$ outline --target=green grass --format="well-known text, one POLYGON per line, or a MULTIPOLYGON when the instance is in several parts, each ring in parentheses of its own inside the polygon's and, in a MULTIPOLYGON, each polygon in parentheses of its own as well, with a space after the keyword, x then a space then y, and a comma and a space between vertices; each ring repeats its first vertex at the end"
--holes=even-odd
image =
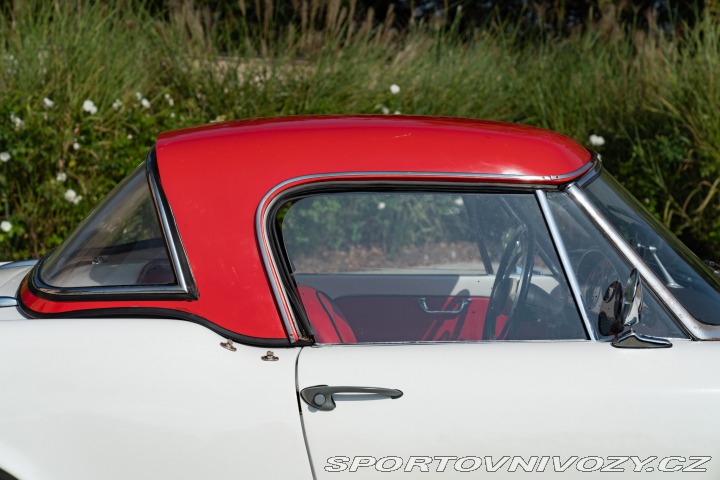
POLYGON ((544 38, 521 42, 513 26, 504 25, 461 38, 451 26, 416 25, 404 33, 362 19, 350 22, 352 2, 314 0, 319 9, 292 25, 274 25, 266 8, 259 28, 239 17, 232 32, 185 1, 163 18, 150 16, 137 2, 129 0, 108 6, 85 2, 16 2, 0 21, 0 152, 10 152, 11 160, 0 164, 0 218, 13 224, 9 232, 0 231, 0 259, 36 257, 59 244, 74 226, 113 185, 142 160, 160 131, 214 121, 280 115, 395 112, 493 119, 535 125, 562 132, 589 146, 590 134, 602 135, 607 142, 600 149, 607 167, 664 222, 704 257, 720 258, 720 82, 720 25, 706 17, 682 39, 670 39, 652 31, 603 34, 598 28, 566 39, 544 38), (83 101, 90 100, 98 107, 95 114, 83 110, 83 101), (72 203, 65 198, 70 188, 83 198, 72 203), (11 112, 24 123, 19 127, 11 119, 11 112), (389 90, 393 83, 401 88, 397 95, 389 90), (44 97, 55 103, 50 109, 44 104, 44 97))

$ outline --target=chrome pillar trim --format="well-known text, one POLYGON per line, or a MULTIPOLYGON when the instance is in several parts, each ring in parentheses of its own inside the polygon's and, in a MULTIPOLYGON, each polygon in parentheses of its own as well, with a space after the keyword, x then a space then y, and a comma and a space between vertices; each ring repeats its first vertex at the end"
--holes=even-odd
POLYGON ((268 212, 271 210, 275 200, 275 193, 280 189, 279 185, 265 195, 262 199, 256 212, 255 224, 257 237, 260 244, 259 248, 264 266, 267 273, 269 282, 280 312, 283 324, 291 344, 299 340, 299 336, 295 334, 301 331, 297 320, 287 301, 281 286, 281 282, 278 276, 278 267, 271 253, 271 248, 266 229, 268 212))
POLYGON ((596 334, 587 315, 587 311, 578 281, 573 268, 571 262, 555 219, 544 191, 540 190, 536 190, 536 196, 540 205, 543 214, 545 218, 553 241, 557 250, 562 267, 569 282, 572 294, 586 329, 591 340, 597 340, 596 334))
POLYGON ((181 266, 179 254, 174 242, 169 220, 161 199, 160 190, 157 181, 152 173, 148 171, 147 176, 151 192, 152 199, 158 213, 162 228, 166 246, 170 255, 172 264, 177 280, 179 288, 184 292, 188 292, 188 286, 181 266))
POLYGON ((684 307, 667 287, 646 264, 643 260, 589 199, 580 188, 573 184, 566 189, 571 196, 588 214, 593 221, 618 249, 626 259, 630 262, 631 266, 637 268, 642 277, 657 294, 659 299, 675 316, 679 320, 681 328, 692 338, 698 340, 720 340, 720 326, 707 325, 700 322, 691 314, 684 307))

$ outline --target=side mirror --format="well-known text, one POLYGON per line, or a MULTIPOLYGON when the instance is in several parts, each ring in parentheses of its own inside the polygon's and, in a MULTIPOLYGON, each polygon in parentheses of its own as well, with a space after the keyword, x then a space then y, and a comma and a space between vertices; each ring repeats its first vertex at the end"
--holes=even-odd
POLYGON ((639 323, 641 311, 643 306, 642 289, 638 270, 633 268, 627 281, 623 298, 622 309, 622 319, 623 325, 630 328, 639 323))
POLYGON ((622 286, 619 281, 613 281, 608 287, 605 292, 603 298, 598 319, 598 329, 602 336, 616 336, 624 331, 625 327, 622 320, 623 301, 622 286))
MULTIPOLYGON (((611 343, 613 347, 620 348, 632 348, 636 349, 655 348, 669 348, 673 344, 667 339, 640 334, 634 331, 634 326, 640 323, 643 305, 642 290, 642 284, 638 270, 633 268, 628 279, 622 299, 621 315, 623 327, 630 329, 615 339, 611 343)), ((615 286, 616 289, 621 287, 615 286)))

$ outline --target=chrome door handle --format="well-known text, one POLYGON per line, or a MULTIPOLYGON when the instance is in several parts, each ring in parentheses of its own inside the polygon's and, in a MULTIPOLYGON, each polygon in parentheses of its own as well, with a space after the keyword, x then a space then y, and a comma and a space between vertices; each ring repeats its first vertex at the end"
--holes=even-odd
POLYGON ((459 307, 455 310, 430 310, 426 302, 426 297, 419 297, 418 302, 423 311, 430 314, 458 314, 462 312, 467 305, 471 303, 471 298, 463 298, 459 307))
POLYGON ((373 387, 339 386, 318 385, 303 389, 300 393, 301 398, 309 405, 319 410, 328 411, 333 410, 336 405, 333 398, 333 394, 339 393, 360 394, 369 394, 385 396, 395 399, 403 395, 402 391, 395 389, 373 387))

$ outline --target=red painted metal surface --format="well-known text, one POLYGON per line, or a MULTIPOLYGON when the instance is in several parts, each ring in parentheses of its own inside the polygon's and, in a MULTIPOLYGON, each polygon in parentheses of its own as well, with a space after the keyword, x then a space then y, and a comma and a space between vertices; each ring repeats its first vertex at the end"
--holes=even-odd
MULTIPOLYGON (((411 117, 305 117, 250 120, 181 130, 160 135, 156 149, 161 184, 174 214, 201 297, 196 302, 178 301, 50 302, 36 297, 23 288, 22 299, 30 309, 44 313, 58 313, 82 309, 142 307, 155 307, 180 310, 202 317, 223 328, 249 337, 279 339, 287 336, 268 279, 260 254, 255 225, 256 212, 264 196, 279 184, 298 177, 327 173, 361 172, 354 180, 370 180, 384 177, 399 180, 420 180, 469 181, 467 175, 475 176, 472 180, 486 182, 560 184, 581 174, 589 165, 590 153, 572 140, 556 133, 525 126, 458 119, 411 117)), ((295 185, 312 181, 300 179, 295 185)))

